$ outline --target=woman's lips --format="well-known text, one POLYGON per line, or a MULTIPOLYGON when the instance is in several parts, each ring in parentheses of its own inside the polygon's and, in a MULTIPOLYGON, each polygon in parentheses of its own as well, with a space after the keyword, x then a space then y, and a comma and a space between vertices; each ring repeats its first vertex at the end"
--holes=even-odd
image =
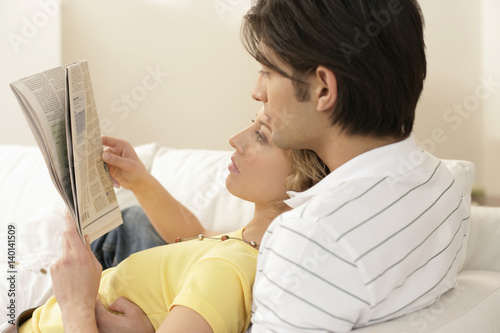
POLYGON ((228 166, 228 169, 231 173, 238 174, 240 173, 234 161, 234 157, 231 157, 231 161, 228 166))

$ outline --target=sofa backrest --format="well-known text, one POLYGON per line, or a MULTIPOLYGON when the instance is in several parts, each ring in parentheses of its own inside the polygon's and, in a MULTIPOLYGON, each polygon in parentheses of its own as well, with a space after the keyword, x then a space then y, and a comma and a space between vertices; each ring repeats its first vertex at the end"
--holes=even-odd
MULTIPOLYGON (((197 216, 207 229, 222 232, 234 230, 246 224, 252 216, 253 204, 234 197, 226 190, 225 181, 228 173, 227 166, 234 151, 189 149, 176 149, 165 147, 161 147, 157 144, 152 143, 136 147, 136 151, 146 166, 151 172, 170 192, 175 197, 192 211, 197 216)), ((470 201, 470 197, 474 174, 474 166, 472 162, 456 160, 442 160, 453 174, 466 199, 470 201)), ((122 210, 126 207, 137 203, 131 193, 120 193, 127 191, 120 190, 118 196, 122 210)))
MULTIPOLYGON (((156 142, 136 147, 136 151, 148 170, 163 183, 172 194, 195 213, 206 228, 222 232, 234 230, 246 224, 252 216, 253 204, 234 197, 226 190, 225 181, 231 151, 175 149, 159 146, 156 142)), ((48 206, 65 207, 63 202, 53 185, 42 157, 37 147, 3 146, 0 150, 2 165, 0 196, 4 208, 0 213, 0 220, 7 222, 25 221, 29 219, 41 209, 48 206)), ((443 160, 454 175, 465 196, 470 199, 474 169, 473 164, 465 161, 443 160)), ((137 204, 132 192, 122 189, 118 189, 117 194, 121 209, 137 204)))

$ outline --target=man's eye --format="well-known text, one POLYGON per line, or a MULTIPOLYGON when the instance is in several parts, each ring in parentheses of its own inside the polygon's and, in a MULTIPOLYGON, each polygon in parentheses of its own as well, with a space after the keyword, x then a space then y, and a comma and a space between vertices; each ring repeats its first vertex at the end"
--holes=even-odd
POLYGON ((270 74, 269 72, 264 70, 260 70, 259 73, 260 74, 264 76, 264 77, 268 77, 270 74))

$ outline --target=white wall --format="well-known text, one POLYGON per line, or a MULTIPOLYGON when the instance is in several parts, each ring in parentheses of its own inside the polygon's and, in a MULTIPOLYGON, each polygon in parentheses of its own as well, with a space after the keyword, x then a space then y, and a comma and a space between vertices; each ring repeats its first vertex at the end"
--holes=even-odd
POLYGON ((488 196, 500 196, 500 179, 497 172, 500 168, 498 135, 500 96, 500 73, 498 69, 500 30, 498 23, 500 13, 498 0, 473 1, 469 0, 420 0, 426 23, 426 40, 428 60, 428 75, 421 100, 418 107, 415 128, 416 135, 423 147, 442 158, 461 159, 470 160, 476 164, 476 184, 484 187, 488 196), (483 83, 493 81, 494 85, 483 83))
MULTIPOLYGON (((0 28, 4 35, 12 31, 22 36, 22 25, 36 17, 43 19, 43 12, 49 18, 46 22, 40 21, 36 33, 15 51, 6 38, 0 41, 0 68, 2 72, 0 94, 0 117, 10 120, 0 122, 0 143, 33 144, 32 137, 8 86, 8 82, 53 66, 82 59, 88 59, 104 133, 125 138, 135 144, 155 141, 168 146, 219 149, 227 149, 230 135, 247 125, 260 105, 249 98, 258 67, 243 49, 239 37, 241 16, 249 6, 251 0, 65 0, 61 6, 62 20, 43 5, 63 0, 37 0, 25 1, 5 0, 0 3, 0 17, 4 23, 0 28), (160 71, 155 80, 150 72, 160 71)), ((420 0, 426 22, 426 39, 428 59, 428 74, 423 95, 418 107, 415 131, 417 138, 425 148, 442 158, 465 159, 473 161, 477 165, 476 182, 483 185, 490 195, 500 196, 499 152, 500 132, 497 128, 500 123, 500 86, 494 86, 488 97, 481 82, 491 77, 494 82, 500 81, 499 0, 420 0)))
POLYGON ((10 88, 9 83, 24 77, 60 64, 61 56, 61 47, 60 34, 61 26, 59 4, 54 0, 1 0, 0 6, 0 42, 0 144, 36 144, 16 100, 10 88))
POLYGON ((256 64, 243 48, 239 36, 241 17, 250 5, 250 1, 165 0, 161 1, 115 0, 102 1, 98 0, 74 1, 63 6, 63 62, 70 62, 85 58, 88 60, 99 110, 102 120, 102 130, 105 134, 126 138, 134 144, 139 144, 154 141, 174 147, 190 147, 224 149, 230 148, 228 140, 231 135, 248 124, 260 105, 251 99, 250 92, 257 70, 256 64), (156 80, 152 79, 151 72, 160 72, 156 80))
MULTIPOLYGON (((423 94, 418 106, 415 127, 416 136, 426 150, 430 151, 440 158, 455 158, 470 160, 476 163, 480 162, 483 152, 481 127, 483 122, 483 105, 479 105, 474 112, 467 111, 464 101, 469 101, 469 96, 474 96, 475 89, 480 82, 478 78, 483 75, 482 67, 481 8, 478 1, 462 0, 425 0, 420 1, 425 19, 425 37, 427 50, 428 72, 423 94)), ((481 181, 481 175, 477 174, 477 181, 481 181)))
POLYGON ((483 71, 486 76, 491 76, 497 84, 495 93, 488 99, 484 102, 483 135, 483 157, 480 165, 486 191, 487 195, 500 198, 500 97, 500 1, 496 0, 483 0, 483 41, 484 45, 483 64, 483 71))

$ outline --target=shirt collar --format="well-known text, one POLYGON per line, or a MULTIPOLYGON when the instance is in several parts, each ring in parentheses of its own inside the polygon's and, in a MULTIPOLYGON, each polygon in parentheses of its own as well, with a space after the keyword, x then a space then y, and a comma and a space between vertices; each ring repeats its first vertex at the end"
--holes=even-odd
POLYGON ((370 150, 353 158, 336 169, 315 185, 307 190, 302 192, 288 191, 287 194, 291 197, 284 202, 292 208, 295 208, 310 200, 314 196, 347 181, 354 179, 385 176, 390 175, 396 176, 412 170, 420 164, 422 160, 420 157, 422 150, 416 144, 413 132, 407 139, 370 150))

